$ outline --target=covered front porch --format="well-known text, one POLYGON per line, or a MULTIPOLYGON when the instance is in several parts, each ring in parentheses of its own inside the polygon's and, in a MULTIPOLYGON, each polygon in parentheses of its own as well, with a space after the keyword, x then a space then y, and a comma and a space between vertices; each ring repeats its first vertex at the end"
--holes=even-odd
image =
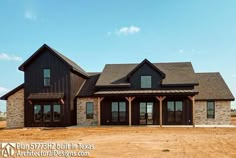
POLYGON ((162 128, 162 125, 191 125, 195 127, 194 114, 195 96, 196 92, 192 90, 185 90, 163 91, 153 91, 153 90, 137 93, 140 92, 136 90, 132 92, 116 91, 109 91, 97 92, 98 98, 98 125, 154 125, 158 125, 162 128))

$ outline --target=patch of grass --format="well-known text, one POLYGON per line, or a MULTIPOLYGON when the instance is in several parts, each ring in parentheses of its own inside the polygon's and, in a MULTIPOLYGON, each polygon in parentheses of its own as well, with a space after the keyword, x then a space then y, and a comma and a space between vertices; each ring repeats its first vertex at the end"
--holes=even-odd
POLYGON ((168 149, 163 149, 162 152, 170 152, 170 150, 168 149))

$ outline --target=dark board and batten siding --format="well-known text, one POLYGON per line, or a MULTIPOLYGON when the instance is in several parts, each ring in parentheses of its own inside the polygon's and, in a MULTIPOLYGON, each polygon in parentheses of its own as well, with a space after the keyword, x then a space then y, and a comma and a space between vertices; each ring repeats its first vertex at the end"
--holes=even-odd
POLYGON ((131 89, 141 89, 141 76, 152 76, 152 88, 150 89, 160 89, 161 85, 162 77, 160 73, 155 70, 149 65, 146 63, 144 64, 136 71, 130 76, 131 89))
MULTIPOLYGON (((38 126, 33 124, 34 120, 33 110, 33 105, 29 104, 27 97, 28 97, 30 93, 64 93, 64 105, 61 106, 61 121, 59 125, 57 126, 64 126, 73 125, 74 123, 75 122, 71 120, 76 120, 76 118, 71 118, 72 114, 71 113, 71 107, 75 105, 71 101, 71 91, 70 84, 74 84, 70 82, 71 78, 70 72, 70 67, 52 53, 47 50, 44 49, 42 53, 41 53, 32 61, 25 67, 25 122, 25 126, 38 126), (43 69, 44 69, 47 68, 51 69, 51 83, 50 87, 44 87, 43 82, 43 69)), ((51 126, 55 126, 53 125, 48 125, 51 126)))

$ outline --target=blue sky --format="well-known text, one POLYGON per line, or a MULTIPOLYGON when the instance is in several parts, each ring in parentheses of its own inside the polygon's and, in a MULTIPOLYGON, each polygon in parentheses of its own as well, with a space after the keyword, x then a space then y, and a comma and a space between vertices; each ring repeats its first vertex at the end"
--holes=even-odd
MULTIPOLYGON (((98 1, 86 0, 76 0, 64 1, 52 0, 28 1, 24 0, 20 1, 16 0, 1 0, 0 6, 0 96, 23 82, 23 73, 17 70, 18 66, 24 61, 43 44, 46 43, 76 62, 87 71, 101 71, 106 63, 135 63, 140 62, 145 58, 153 62, 191 61, 196 72, 214 72, 219 71, 222 75, 235 97, 236 95, 236 29, 236 0, 197 0, 193 1, 185 0, 180 0, 176 1, 170 0, 121 0, 117 1, 103 0, 98 1)), ((0 100, 0 111, 5 111, 5 102, 0 100)), ((234 108, 236 108, 236 103, 233 101, 234 108)))

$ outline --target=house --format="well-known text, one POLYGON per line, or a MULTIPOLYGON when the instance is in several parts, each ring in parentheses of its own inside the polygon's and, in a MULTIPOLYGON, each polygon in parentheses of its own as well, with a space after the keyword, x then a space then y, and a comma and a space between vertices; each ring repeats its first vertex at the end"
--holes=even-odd
POLYGON ((230 124, 230 105, 234 98, 227 85, 219 73, 195 73, 191 63, 187 62, 163 63, 152 63, 146 59, 140 63, 132 64, 107 64, 104 68, 102 72, 94 73, 86 72, 75 63, 52 48, 45 44, 19 67, 19 70, 24 71, 24 83, 0 98, 7 101, 7 124, 8 128, 17 127, 58 126, 64 126, 79 125, 79 126, 104 125, 183 125, 230 124))

